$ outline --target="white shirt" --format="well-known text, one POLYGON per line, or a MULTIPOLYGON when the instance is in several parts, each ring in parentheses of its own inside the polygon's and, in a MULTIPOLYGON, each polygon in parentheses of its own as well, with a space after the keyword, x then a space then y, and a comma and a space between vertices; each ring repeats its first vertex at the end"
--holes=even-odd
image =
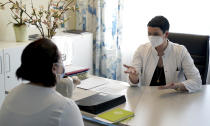
MULTIPOLYGON (((189 92, 193 92, 200 89, 202 84, 200 74, 198 70, 195 66, 193 60, 190 55, 186 48, 182 45, 181 45, 168 41, 168 45, 164 52, 164 55, 162 56, 163 62, 164 72, 165 74, 166 84, 179 82, 183 83, 185 87, 189 92), (185 79, 184 75, 186 76, 187 80, 185 79)), ((140 46, 136 51, 134 55, 133 60, 132 66, 136 68, 136 69, 139 73, 139 81, 138 86, 145 85, 150 85, 151 80, 156 67, 158 63, 159 57, 157 51, 151 45, 151 43, 147 43, 145 44, 140 46)), ((137 85, 131 83, 132 86, 137 85)))
POLYGON ((21 84, 15 88, 9 93, 4 102, 0 111, 0 126, 84 126, 84 124, 82 118, 81 113, 75 102, 70 99, 63 97, 62 95, 55 91, 55 88, 47 88, 39 86, 28 84, 21 84))

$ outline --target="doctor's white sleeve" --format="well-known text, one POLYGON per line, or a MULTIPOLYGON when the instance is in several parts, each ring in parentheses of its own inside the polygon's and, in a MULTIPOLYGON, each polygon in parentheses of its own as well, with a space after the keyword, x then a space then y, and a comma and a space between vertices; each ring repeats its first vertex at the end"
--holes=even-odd
POLYGON ((133 55, 132 65, 136 70, 139 74, 139 82, 137 84, 133 84, 130 80, 130 79, 128 76, 129 84, 132 86, 140 86, 141 85, 141 81, 142 67, 142 62, 143 64, 141 53, 141 47, 139 47, 135 52, 134 57, 133 55))
POLYGON ((190 92, 194 92, 200 89, 202 84, 202 82, 200 74, 198 70, 194 64, 194 62, 186 48, 184 46, 183 50, 182 54, 183 54, 182 60, 181 64, 182 62, 182 67, 184 71, 185 77, 186 75, 187 80, 186 80, 182 82, 187 90, 190 92))

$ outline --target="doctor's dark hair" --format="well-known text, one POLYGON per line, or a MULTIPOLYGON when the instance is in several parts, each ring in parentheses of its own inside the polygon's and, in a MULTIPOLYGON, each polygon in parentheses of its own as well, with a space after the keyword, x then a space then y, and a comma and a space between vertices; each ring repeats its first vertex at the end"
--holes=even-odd
POLYGON ((27 80, 33 83, 39 83, 43 84, 43 86, 47 87, 51 87, 55 86, 56 82, 56 76, 52 71, 53 63, 57 63, 58 62, 60 58, 58 49, 56 45, 50 40, 45 38, 41 38, 43 39, 39 39, 29 44, 23 51, 21 58, 21 66, 17 69, 16 74, 17 78, 20 79, 27 80))
POLYGON ((150 20, 147 25, 147 26, 152 27, 157 27, 161 29, 164 34, 165 32, 170 30, 169 29, 170 25, 168 20, 163 16, 156 16, 150 20))

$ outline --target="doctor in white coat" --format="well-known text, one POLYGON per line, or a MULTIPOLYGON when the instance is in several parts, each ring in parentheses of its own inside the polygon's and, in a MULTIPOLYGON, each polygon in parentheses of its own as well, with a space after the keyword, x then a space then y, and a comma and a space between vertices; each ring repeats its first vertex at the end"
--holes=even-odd
POLYGON ((159 89, 174 89, 178 91, 183 91, 194 92, 200 89, 202 84, 201 78, 200 74, 198 70, 195 66, 193 60, 190 55, 186 48, 182 45, 176 44, 172 42, 167 39, 169 32, 169 22, 165 17, 161 16, 156 16, 149 21, 148 25, 148 35, 150 42, 140 46, 136 51, 134 55, 132 65, 130 66, 124 65, 127 69, 125 73, 129 74, 129 78, 131 86, 137 86, 146 85, 155 86, 159 86, 159 89))

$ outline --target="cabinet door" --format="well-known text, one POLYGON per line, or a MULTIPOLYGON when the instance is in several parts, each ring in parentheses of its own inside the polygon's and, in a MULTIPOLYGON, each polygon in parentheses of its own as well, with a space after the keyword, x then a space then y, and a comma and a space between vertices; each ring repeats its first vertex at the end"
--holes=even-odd
POLYGON ((16 73, 17 67, 18 69, 21 63, 21 58, 22 52, 25 46, 19 46, 17 47, 4 49, 4 62, 5 78, 5 87, 6 91, 9 91, 16 86, 21 83, 21 80, 17 80, 16 75, 16 73))
POLYGON ((4 73, 3 60, 3 49, 1 50, 0 48, 0 92, 4 92, 4 73))
POLYGON ((2 105, 2 104, 5 98, 5 94, 2 92, 0 92, 0 110, 2 105))

